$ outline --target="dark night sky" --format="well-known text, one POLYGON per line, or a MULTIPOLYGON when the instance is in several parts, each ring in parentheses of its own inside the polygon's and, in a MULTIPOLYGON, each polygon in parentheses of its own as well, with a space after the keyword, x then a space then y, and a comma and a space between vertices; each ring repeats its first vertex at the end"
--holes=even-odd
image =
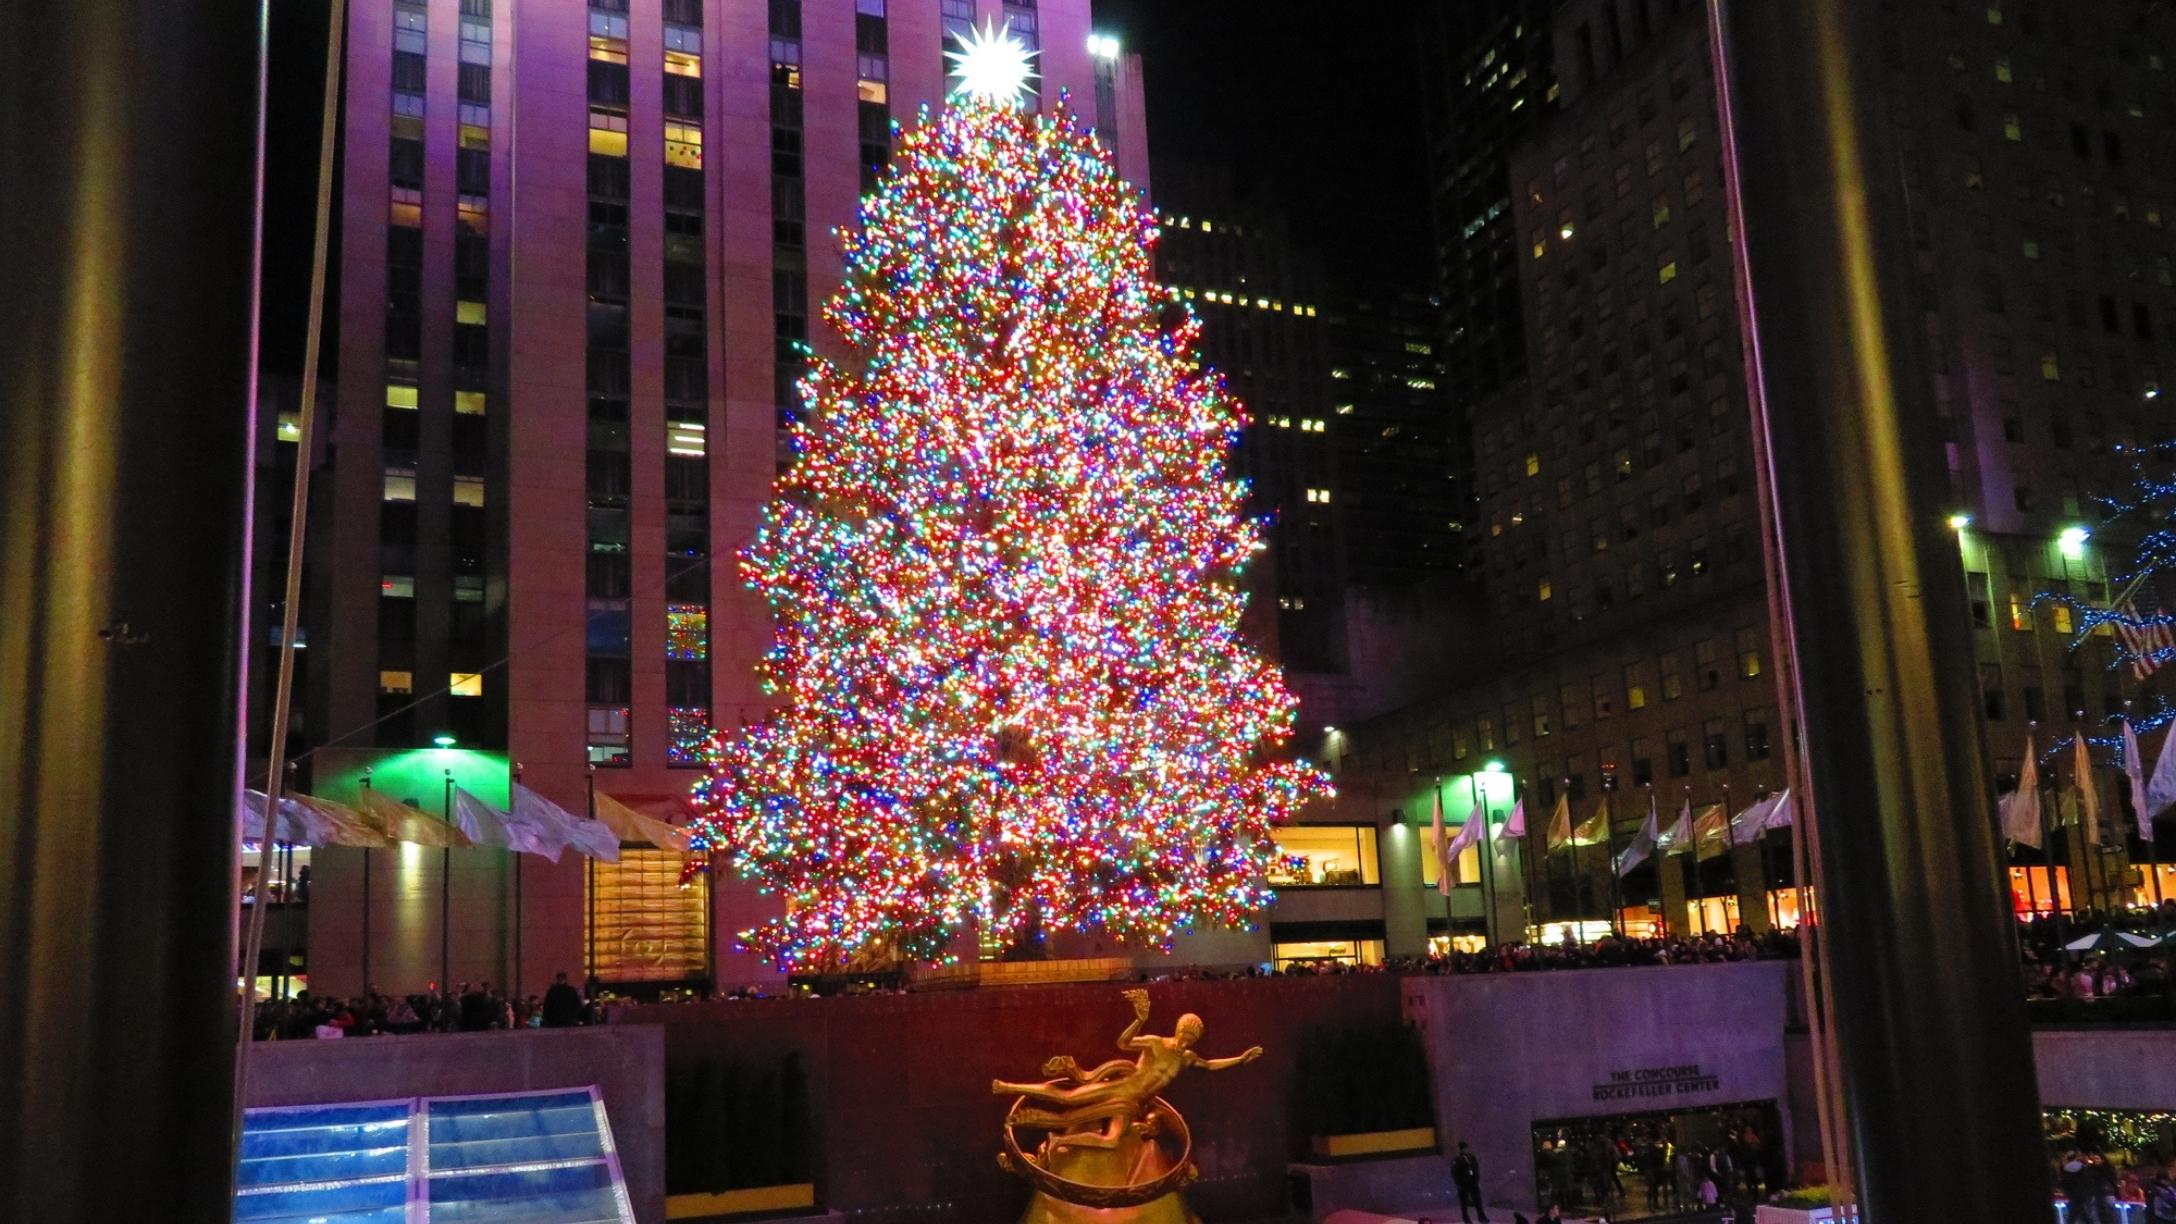
POLYGON ((1295 0, 1096 0, 1097 25, 1143 55, 1151 152, 1228 165, 1241 186, 1285 203, 1295 238, 1321 252, 1335 284, 1360 292, 1432 287, 1424 140, 1420 123, 1417 33, 1419 6, 1399 0, 1333 5, 1295 0))

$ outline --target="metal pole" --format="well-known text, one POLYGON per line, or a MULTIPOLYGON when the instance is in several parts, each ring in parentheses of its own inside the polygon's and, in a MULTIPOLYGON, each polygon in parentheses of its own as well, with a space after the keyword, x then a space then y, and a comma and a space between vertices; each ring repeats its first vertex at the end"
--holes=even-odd
POLYGON ((0 1012, 0 1062, 11 1078, 0 1115, 0 1175, 10 1219, 224 1219, 232 1160, 241 776, 253 440, 262 7, 177 5, 149 0, 22 0, 7 13, 15 30, 37 33, 0 76, 0 287, 0 723, 0 943, 11 966, 8 1003, 0 1012))
MULTIPOLYGON (((372 889, 371 873, 372 851, 366 846, 359 849, 362 859, 361 915, 362 921, 360 962, 362 987, 366 994, 371 988, 370 962, 371 958, 372 889)), ((372 770, 366 767, 361 782, 361 788, 366 790, 372 787, 372 770)))
POLYGON ((1606 788, 1604 796, 1604 838, 1603 867, 1608 879, 1610 907, 1609 924, 1613 935, 1621 940, 1624 936, 1623 925, 1623 903, 1620 879, 1615 868, 1613 788, 1606 788))
MULTIPOLYGON (((441 895, 441 991, 450 987, 450 854, 451 846, 450 841, 442 850, 441 895)), ((448 827, 454 825, 453 806, 454 783, 451 768, 444 769, 443 818, 448 827)))
POLYGON ((1739 3, 1709 0, 1734 251, 1743 273, 1739 300, 1754 428, 1766 446, 1765 489, 1773 504, 1784 589, 1779 599, 1793 653, 1805 789, 1800 799, 1816 893, 1863 1218, 1882 1222, 1957 1217, 2017 1224, 2045 1219, 2049 1192, 2013 927, 2002 903, 1980 720, 1951 715, 1950 696, 1976 692, 1954 535, 1949 530, 1923 319, 1913 297, 1907 204, 1897 168, 1879 6, 1840 0, 1739 3))
MULTIPOLYGON (((598 977, 595 940, 596 926, 596 898, 595 859, 585 856, 586 914, 585 942, 586 948, 586 959, 584 992, 586 997, 589 992, 588 981, 598 977)), ((589 819, 595 820, 596 768, 593 763, 588 765, 586 773, 587 813, 589 819)))
MULTIPOLYGON (((521 984, 523 974, 523 948, 522 944, 524 911, 523 900, 522 858, 518 850, 508 849, 513 858, 514 875, 513 962, 513 988, 511 997, 517 1001, 522 997, 521 984)), ((521 765, 517 761, 513 768, 511 780, 515 785, 519 784, 522 772, 521 765)), ((514 798, 510 792, 508 801, 510 810, 514 798)))

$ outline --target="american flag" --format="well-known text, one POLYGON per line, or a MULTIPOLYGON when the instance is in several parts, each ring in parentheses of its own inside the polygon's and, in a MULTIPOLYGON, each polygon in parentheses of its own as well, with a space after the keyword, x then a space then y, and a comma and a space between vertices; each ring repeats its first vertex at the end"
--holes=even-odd
POLYGON ((2176 649, 2176 635, 2166 623, 2133 623, 2152 617, 2167 616, 2166 605, 2161 598, 2153 573, 2149 571, 2133 581, 2118 598, 2113 610, 2125 619, 2115 622, 2116 631, 2130 660, 2130 669, 2135 680, 2143 681, 2156 672, 2176 649))

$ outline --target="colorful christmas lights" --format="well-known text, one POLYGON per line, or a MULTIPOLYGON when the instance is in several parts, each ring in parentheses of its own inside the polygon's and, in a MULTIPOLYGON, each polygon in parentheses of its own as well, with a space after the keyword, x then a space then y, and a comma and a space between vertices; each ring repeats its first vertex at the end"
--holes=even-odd
POLYGON ((807 413, 743 573, 770 603, 778 630, 762 670, 780 708, 766 721, 712 742, 710 776, 696 788, 698 841, 785 901, 786 915, 742 936, 788 969, 826 966, 878 946, 923 961, 946 959, 965 935, 1004 945, 1037 928, 1082 928, 1134 943, 1162 944, 1190 925, 1243 925, 1267 903, 1272 825, 1329 788, 1318 770, 1271 754, 1290 736, 1295 704, 1279 673, 1238 638, 1242 570, 1258 543, 1223 459, 1245 419, 1218 379, 1197 364, 1198 321, 1152 278, 1153 218, 1061 101, 1049 118, 992 102, 961 100, 903 137, 886 187, 863 204, 863 232, 845 238, 846 283, 825 309, 845 360, 815 362, 802 387, 807 413))

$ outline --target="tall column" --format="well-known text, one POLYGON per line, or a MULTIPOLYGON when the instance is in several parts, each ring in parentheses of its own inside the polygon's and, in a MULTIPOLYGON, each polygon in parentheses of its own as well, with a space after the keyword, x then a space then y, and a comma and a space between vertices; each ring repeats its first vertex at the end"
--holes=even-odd
POLYGON ((1850 0, 1711 0, 1727 147, 1756 425, 1770 458, 1763 489, 1772 501, 1782 564, 1807 784, 1799 812, 1809 827, 1862 1213, 1871 1220, 2044 1221, 2049 1196, 2015 942, 2001 884, 1986 749, 1968 704, 1975 689, 1961 569, 1940 499, 1946 488, 1920 313, 1912 301, 1908 213, 1889 125, 1878 6, 1850 0))
POLYGON ((234 1028, 238 631, 244 593, 252 406, 252 305, 258 6, 133 0, 20 0, 8 17, 36 39, 0 75, 0 449, 0 956, 10 968, 0 1027, 0 1063, 12 1077, 0 1109, 0 1180, 9 1219, 225 1219, 229 1206, 234 1028))

